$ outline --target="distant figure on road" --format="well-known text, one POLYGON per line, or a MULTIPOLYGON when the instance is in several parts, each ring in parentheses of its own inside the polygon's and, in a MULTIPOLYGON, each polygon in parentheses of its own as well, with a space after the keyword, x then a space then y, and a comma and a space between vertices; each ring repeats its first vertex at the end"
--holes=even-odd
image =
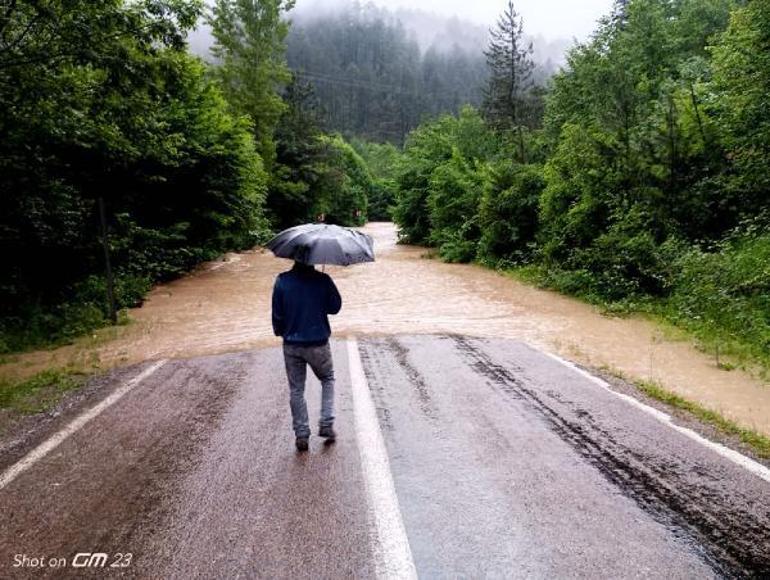
POLYGON ((304 392, 308 364, 322 385, 321 415, 318 435, 333 443, 337 435, 333 429, 334 415, 334 386, 335 382, 332 356, 328 340, 331 332, 327 315, 339 313, 342 304, 341 297, 331 277, 318 271, 311 265, 295 262, 292 269, 279 275, 274 286, 272 300, 272 322, 275 335, 283 337, 283 351, 290 392, 290 403, 297 450, 307 451, 310 432, 307 408, 304 392))

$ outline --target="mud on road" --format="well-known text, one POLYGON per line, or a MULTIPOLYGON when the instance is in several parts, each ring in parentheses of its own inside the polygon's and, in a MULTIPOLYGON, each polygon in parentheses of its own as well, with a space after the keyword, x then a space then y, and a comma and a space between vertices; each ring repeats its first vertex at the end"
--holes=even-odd
MULTIPOLYGON (((370 336, 404 334, 457 333, 470 336, 501 337, 524 341, 589 367, 613 369, 632 379, 657 381, 666 388, 717 411, 742 424, 770 435, 770 387, 740 371, 727 372, 716 367, 712 358, 695 350, 689 343, 667 339, 656 325, 638 318, 609 318, 590 306, 558 294, 533 288, 490 270, 475 265, 447 264, 425 257, 425 248, 397 245, 395 225, 375 222, 363 228, 374 237, 377 262, 348 268, 327 267, 338 284, 344 301, 343 311, 331 321, 336 336, 370 336)), ((202 265, 197 271, 178 280, 155 287, 142 307, 130 311, 131 325, 102 331, 69 347, 24 355, 0 367, 0 376, 26 376, 44 367, 73 365, 79 368, 111 368, 159 358, 192 357, 278 345, 270 325, 270 298, 274 277, 289 264, 258 248, 202 265)))
POLYGON ((474 370, 487 379, 488 384, 509 396, 524 401, 548 422, 553 431, 579 454, 593 465, 624 494, 632 498, 646 511, 668 526, 687 534, 706 550, 708 559, 717 571, 725 575, 739 574, 749 577, 764 577, 770 575, 770 504, 762 505, 760 498, 742 495, 741 490, 727 486, 718 471, 710 472, 708 466, 693 461, 688 457, 674 457, 655 452, 648 443, 630 442, 622 430, 617 430, 596 420, 591 412, 566 399, 558 391, 539 388, 535 377, 527 377, 525 369, 512 365, 504 366, 497 363, 475 341, 457 335, 450 337, 474 370))
MULTIPOLYGON (((523 345, 496 339, 475 339, 459 335, 446 335, 435 338, 395 337, 365 341, 363 358, 383 423, 391 433, 398 430, 392 393, 393 377, 386 370, 397 364, 425 420, 435 426, 441 418, 436 392, 472 390, 476 402, 488 387, 504 401, 500 413, 504 415, 507 404, 535 417, 584 461, 597 470, 612 487, 690 547, 719 577, 768 577, 770 571, 770 488, 767 483, 669 430, 650 417, 619 405, 593 386, 543 360, 543 355, 523 345), (453 367, 462 364, 473 370, 474 380, 451 371, 443 373, 449 380, 440 380, 439 365, 453 367)), ((484 441, 488 462, 505 461, 505 455, 494 457, 494 439, 506 438, 498 432, 491 441, 484 441)), ((450 425, 468 420, 469 409, 457 406, 454 416, 442 414, 450 425)), ((532 453, 536 451, 527 446, 507 448, 506 453, 532 453)), ((586 490, 582 503, 597 490, 586 490)), ((614 530, 614 524, 608 520, 605 525, 614 530)), ((565 477, 570 464, 563 464, 565 477)))
MULTIPOLYGON (((358 341, 363 368, 377 413, 373 426, 382 432, 398 503, 416 568, 421 577, 512 577, 517 578, 592 577, 766 577, 770 572, 770 483, 682 434, 566 366, 518 341, 445 335, 367 337, 358 341)), ((345 340, 333 343, 337 380, 337 443, 329 447, 313 436, 309 454, 295 454, 281 349, 271 348, 169 362, 0 490, 0 577, 83 576, 76 570, 16 570, 9 567, 16 553, 71 557, 78 551, 134 554, 131 568, 111 572, 137 578, 288 577, 374 577, 376 531, 360 458, 369 451, 358 442, 345 340)), ((311 418, 319 416, 320 385, 311 377, 307 390, 311 418)), ((89 407, 116 387, 102 378, 103 391, 84 401, 89 407)), ((118 384, 126 379, 125 369, 112 376, 118 384)))

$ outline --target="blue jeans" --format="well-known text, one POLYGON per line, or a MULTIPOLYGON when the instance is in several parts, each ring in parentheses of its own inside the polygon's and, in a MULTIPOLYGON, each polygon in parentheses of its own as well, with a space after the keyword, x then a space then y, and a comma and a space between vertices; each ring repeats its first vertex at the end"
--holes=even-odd
POLYGON ((284 344, 283 348, 286 370, 290 392, 290 404, 292 415, 294 432, 296 437, 308 437, 310 433, 307 408, 304 392, 308 364, 321 383, 322 388, 320 427, 332 426, 334 419, 334 389, 335 379, 330 344, 320 346, 305 346, 284 344))

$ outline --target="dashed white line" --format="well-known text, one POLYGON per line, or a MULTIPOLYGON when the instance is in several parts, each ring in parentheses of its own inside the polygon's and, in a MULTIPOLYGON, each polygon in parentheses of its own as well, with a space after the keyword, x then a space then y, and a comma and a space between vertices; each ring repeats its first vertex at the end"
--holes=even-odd
POLYGON ((99 403, 73 420, 67 426, 31 451, 20 460, 5 471, 0 478, 0 490, 7 486, 17 477, 49 453, 69 437, 105 410, 114 404, 138 384, 158 370, 167 361, 161 360, 150 365, 99 403))
POLYGON ((416 570, 400 510, 384 441, 377 418, 375 408, 363 369, 356 338, 350 338, 347 344, 350 376, 352 388, 356 435, 359 447, 365 484, 369 501, 370 512, 374 522, 376 536, 373 543, 375 562, 375 571, 378 578, 397 579, 417 579, 416 570))
POLYGON ((705 438, 691 429, 675 424, 670 415, 643 403, 630 396, 616 391, 605 381, 589 373, 570 362, 552 353, 541 351, 546 355, 571 369, 586 378, 590 381, 653 417, 663 424, 717 453, 766 481, 770 483, 770 469, 738 452, 705 438))

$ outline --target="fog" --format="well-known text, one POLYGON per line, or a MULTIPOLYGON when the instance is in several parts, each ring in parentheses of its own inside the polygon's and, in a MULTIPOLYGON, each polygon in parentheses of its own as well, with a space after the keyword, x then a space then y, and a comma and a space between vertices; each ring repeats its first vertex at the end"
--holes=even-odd
MULTIPOLYGON (((568 39, 585 40, 595 28, 596 22, 600 17, 609 13, 613 4, 613 0, 515 0, 514 5, 519 14, 524 18, 525 32, 532 37, 540 36, 547 40, 568 39)), ((372 0, 373 4, 394 11, 401 9, 430 12, 446 17, 456 16, 460 19, 482 26, 486 29, 494 24, 507 5, 507 0, 405 0, 372 0)), ((348 0, 297 0, 295 12, 301 14, 333 11, 336 5, 349 3, 348 0)), ((419 37, 430 31, 416 31, 419 37)))
MULTIPOLYGON (((494 26, 507 4, 507 0, 395 0, 375 0, 363 2, 352 0, 297 0, 295 7, 287 16, 300 26, 318 18, 328 17, 357 5, 363 13, 379 13, 400 21, 424 51, 429 49, 450 50, 456 46, 467 51, 480 53, 487 45, 489 28, 494 26)), ((614 0, 515 0, 515 7, 524 20, 525 35, 534 45, 536 62, 563 65, 566 50, 576 41, 586 40, 596 26, 597 20, 610 12, 614 0)), ((191 51, 210 59, 209 51, 212 41, 208 27, 202 23, 189 35, 191 51)))

